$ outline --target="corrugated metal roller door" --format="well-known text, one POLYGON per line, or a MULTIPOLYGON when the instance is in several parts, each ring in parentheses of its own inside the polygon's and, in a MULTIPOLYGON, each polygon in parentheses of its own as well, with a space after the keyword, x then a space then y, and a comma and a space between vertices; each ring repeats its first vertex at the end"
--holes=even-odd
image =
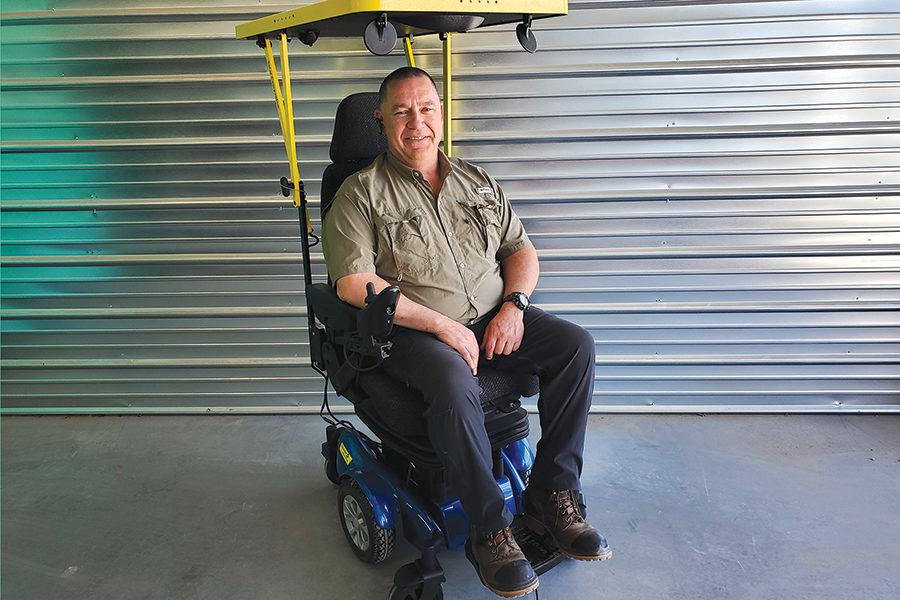
MULTIPOLYGON (((570 16, 536 23, 539 53, 522 53, 509 27, 454 37, 456 154, 480 163, 500 179, 540 250, 543 274, 535 301, 589 327, 598 343, 596 408, 638 410, 896 410, 900 405, 900 291, 900 152, 900 10, 892 0, 773 2, 570 2, 570 16)), ((296 213, 275 187, 287 168, 261 52, 253 43, 232 40, 234 24, 290 7, 243 5, 70 1, 36 12, 30 2, 4 1, 2 44, 3 403, 5 410, 297 409, 317 407, 323 383, 308 367, 296 213)), ((313 49, 294 44, 292 65, 302 172, 312 196, 314 221, 334 110, 343 95, 374 88, 383 75, 403 63, 402 55, 371 57, 360 42, 321 39, 313 49)), ((418 64, 440 75, 439 41, 417 40, 418 64)))

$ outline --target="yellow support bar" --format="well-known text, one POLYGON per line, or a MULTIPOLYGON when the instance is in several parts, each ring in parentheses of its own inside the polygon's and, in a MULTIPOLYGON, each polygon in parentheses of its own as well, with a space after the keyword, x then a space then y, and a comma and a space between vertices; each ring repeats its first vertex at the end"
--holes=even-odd
MULTIPOLYGON (((301 206, 300 182, 294 125, 288 52, 288 42, 286 33, 281 34, 281 61, 287 131, 290 141, 288 151, 290 166, 291 179, 293 186, 293 203, 296 208, 301 206)), ((311 222, 306 211, 304 217, 308 234, 312 232, 311 222)))
POLYGON ((404 36, 404 49, 407 62, 407 66, 411 67, 415 67, 415 61, 412 49, 412 35, 404 36))
POLYGON ((284 142, 287 155, 290 156, 290 150, 288 137, 285 133, 286 131, 285 110, 283 98, 281 92, 281 87, 278 80, 277 69, 275 65, 273 53, 270 41, 266 38, 265 43, 265 50, 267 63, 271 82, 276 102, 276 106, 278 114, 284 142))
POLYGON ((297 159, 295 133, 292 104, 291 85, 288 52, 288 42, 286 34, 282 32, 280 53, 282 73, 282 80, 285 108, 285 123, 287 127, 284 133, 288 141, 288 157, 290 164, 290 173, 294 188, 294 202, 295 206, 299 206, 299 176, 297 165, 297 159))
MULTIPOLYGON (((286 34, 281 34, 280 54, 282 77, 282 83, 279 84, 273 53, 270 41, 266 38, 264 48, 271 82, 288 160, 293 190, 293 204, 298 208, 301 204, 300 181, 293 114, 288 51, 287 46, 288 42, 286 34), (284 89, 283 93, 281 87, 283 83, 284 89)), ((306 224, 308 234, 312 232, 311 224, 307 212, 305 216, 306 224)))
POLYGON ((443 94, 444 116, 444 153, 448 156, 452 156, 452 134, 451 130, 452 120, 452 69, 451 60, 452 56, 451 39, 451 33, 443 34, 443 94))

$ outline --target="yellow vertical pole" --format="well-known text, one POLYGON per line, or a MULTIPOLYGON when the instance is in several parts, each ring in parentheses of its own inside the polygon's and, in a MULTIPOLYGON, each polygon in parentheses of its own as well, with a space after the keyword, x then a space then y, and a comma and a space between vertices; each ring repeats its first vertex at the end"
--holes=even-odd
POLYGON ((412 35, 410 34, 404 37, 404 49, 407 62, 407 66, 411 67, 415 67, 415 61, 412 49, 412 35))
POLYGON ((451 57, 452 53, 451 42, 451 34, 447 33, 443 35, 443 93, 444 115, 444 151, 447 156, 452 156, 452 134, 451 130, 452 120, 452 74, 451 57))

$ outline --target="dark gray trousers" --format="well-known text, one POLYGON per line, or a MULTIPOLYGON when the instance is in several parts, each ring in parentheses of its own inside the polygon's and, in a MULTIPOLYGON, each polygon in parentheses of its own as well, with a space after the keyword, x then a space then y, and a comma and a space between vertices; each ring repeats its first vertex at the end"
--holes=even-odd
MULTIPOLYGON (((396 326, 391 336, 393 347, 382 365, 388 373, 422 393, 426 407, 424 412, 430 439, 446 471, 447 480, 458 495, 470 521, 479 527, 495 531, 507 526, 512 519, 492 474, 492 457, 479 398, 480 390, 477 379, 458 352, 431 334, 396 326)), ((546 490, 580 489, 586 421, 592 398, 594 377, 594 339, 581 327, 533 307, 524 314, 524 336, 519 349, 510 355, 496 356, 488 363, 482 355, 481 363, 512 371, 536 373, 540 381, 539 409, 541 434, 530 484, 546 490)), ((480 343, 493 313, 470 327, 480 343)))

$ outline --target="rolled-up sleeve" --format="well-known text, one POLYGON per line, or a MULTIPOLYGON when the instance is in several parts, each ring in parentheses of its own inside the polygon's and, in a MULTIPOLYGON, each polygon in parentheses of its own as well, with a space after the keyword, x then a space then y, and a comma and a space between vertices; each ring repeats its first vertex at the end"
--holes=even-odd
POLYGON ((375 259, 377 251, 376 239, 368 206, 368 198, 364 192, 349 179, 338 192, 331 207, 324 220, 322 243, 328 273, 332 281, 336 282, 344 276, 360 273, 372 273, 376 272, 375 259))
POLYGON ((485 173, 494 188, 500 205, 502 223, 501 242, 497 252, 497 259, 501 261, 522 249, 532 245, 530 240, 521 221, 512 208, 511 204, 496 181, 485 173))

